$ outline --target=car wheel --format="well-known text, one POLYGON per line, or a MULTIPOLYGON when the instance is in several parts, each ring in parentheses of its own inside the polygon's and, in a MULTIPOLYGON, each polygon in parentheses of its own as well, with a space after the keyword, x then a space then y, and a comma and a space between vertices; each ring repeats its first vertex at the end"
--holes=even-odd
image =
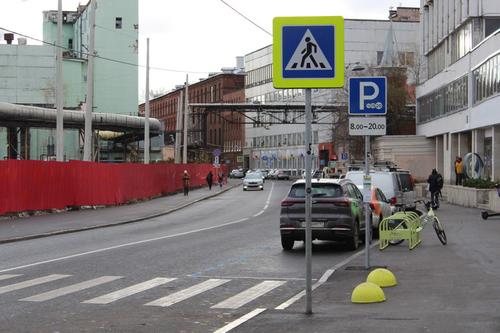
POLYGON ((289 251, 292 250, 294 243, 294 239, 290 237, 286 236, 281 236, 281 242, 282 246, 285 251, 289 251))
POLYGON ((353 232, 351 237, 347 242, 347 247, 348 249, 353 251, 358 249, 359 245, 359 224, 356 220, 353 232))

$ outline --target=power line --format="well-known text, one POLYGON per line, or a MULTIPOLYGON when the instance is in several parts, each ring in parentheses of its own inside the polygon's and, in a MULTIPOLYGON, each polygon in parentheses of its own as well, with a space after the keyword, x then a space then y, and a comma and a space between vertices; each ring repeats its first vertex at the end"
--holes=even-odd
POLYGON ((258 28, 272 37, 272 33, 271 33, 262 27, 240 12, 223 0, 220 0, 222 3, 238 14, 258 28))
MULTIPOLYGON (((36 41, 41 42, 41 43, 68 51, 72 51, 72 50, 63 46, 58 45, 55 43, 48 42, 37 38, 8 29, 0 26, 0 30, 2 30, 36 41)), ((142 68, 146 68, 146 66, 132 63, 116 59, 106 57, 102 56, 96 54, 92 55, 89 53, 82 51, 77 53, 88 56, 93 56, 100 59, 108 61, 125 65, 137 67, 142 68)), ((197 74, 207 74, 211 71, 193 71, 173 69, 168 68, 154 67, 150 66, 150 69, 164 71, 180 73, 197 74)))

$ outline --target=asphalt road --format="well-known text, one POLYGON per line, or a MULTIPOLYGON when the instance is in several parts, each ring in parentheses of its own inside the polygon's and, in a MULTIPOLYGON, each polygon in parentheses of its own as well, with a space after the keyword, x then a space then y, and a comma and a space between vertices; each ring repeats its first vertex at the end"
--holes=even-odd
MULTIPOLYGON (((212 332, 259 308, 274 308, 287 301, 304 289, 305 279, 304 248, 299 244, 290 252, 282 251, 279 234, 279 218, 280 202, 288 190, 291 182, 267 182, 264 191, 244 192, 238 188, 168 215, 132 224, 0 245, 0 332, 212 332)), ((329 268, 353 254, 335 243, 318 243, 313 246, 313 277, 316 283, 329 268)))

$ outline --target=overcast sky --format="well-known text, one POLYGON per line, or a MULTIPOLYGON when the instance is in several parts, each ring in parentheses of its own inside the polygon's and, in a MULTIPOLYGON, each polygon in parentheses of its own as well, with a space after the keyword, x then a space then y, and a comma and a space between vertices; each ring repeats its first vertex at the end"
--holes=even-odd
MULTIPOLYGON (((154 90, 170 90, 177 84, 182 84, 185 79, 185 71, 202 73, 189 73, 189 82, 195 82, 201 77, 206 77, 209 72, 217 72, 223 67, 235 67, 235 56, 242 56, 272 43, 272 37, 240 16, 219 0, 139 0, 139 19, 140 43, 139 64, 146 65, 145 51, 146 37, 150 37, 150 66, 178 70, 182 73, 154 70, 150 72, 150 87, 154 90)), ((267 31, 272 32, 272 19, 276 16, 344 16, 344 18, 369 19, 387 19, 389 7, 418 7, 421 0, 231 0, 225 1, 267 31)), ((57 10, 58 0, 1 0, 0 26, 42 39, 42 10, 57 10)), ((86 4, 88 0, 63 0, 63 10, 76 10, 78 3, 86 4)), ((140 69, 139 86, 144 86, 144 70, 140 69)), ((140 88, 140 95, 145 90, 140 88)))

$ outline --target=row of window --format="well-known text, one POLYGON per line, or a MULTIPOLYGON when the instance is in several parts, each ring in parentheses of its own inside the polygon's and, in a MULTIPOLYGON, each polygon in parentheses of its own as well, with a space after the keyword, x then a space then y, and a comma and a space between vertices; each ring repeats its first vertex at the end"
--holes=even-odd
MULTIPOLYGON (((272 147, 293 146, 299 146, 305 144, 305 138, 304 133, 301 132, 297 133, 293 133, 273 135, 257 137, 252 138, 252 142, 247 142, 247 147, 252 148, 268 148, 272 147)), ((319 137, 318 131, 313 131, 312 143, 317 145, 319 137)))
POLYGON ((418 111, 417 122, 422 123, 449 113, 455 112, 462 109, 467 108, 468 102, 468 84, 467 75, 465 75, 460 78, 452 82, 447 85, 436 90, 429 94, 418 99, 418 111))
MULTIPOLYGON (((443 115, 467 108, 468 104, 468 84, 467 75, 466 75, 418 99, 418 115, 417 120, 419 123, 434 119, 443 115)), ((474 82, 473 89, 473 104, 477 104, 484 100, 496 95, 500 95, 500 53, 490 58, 473 71, 474 82)))
POLYGON ((248 88, 261 85, 267 83, 272 82, 272 64, 270 64, 247 72, 247 74, 245 78, 245 87, 248 88))
POLYGON ((500 93, 500 53, 489 59, 485 62, 479 67, 473 71, 475 87, 474 96, 474 104, 482 101, 492 96, 500 93))

